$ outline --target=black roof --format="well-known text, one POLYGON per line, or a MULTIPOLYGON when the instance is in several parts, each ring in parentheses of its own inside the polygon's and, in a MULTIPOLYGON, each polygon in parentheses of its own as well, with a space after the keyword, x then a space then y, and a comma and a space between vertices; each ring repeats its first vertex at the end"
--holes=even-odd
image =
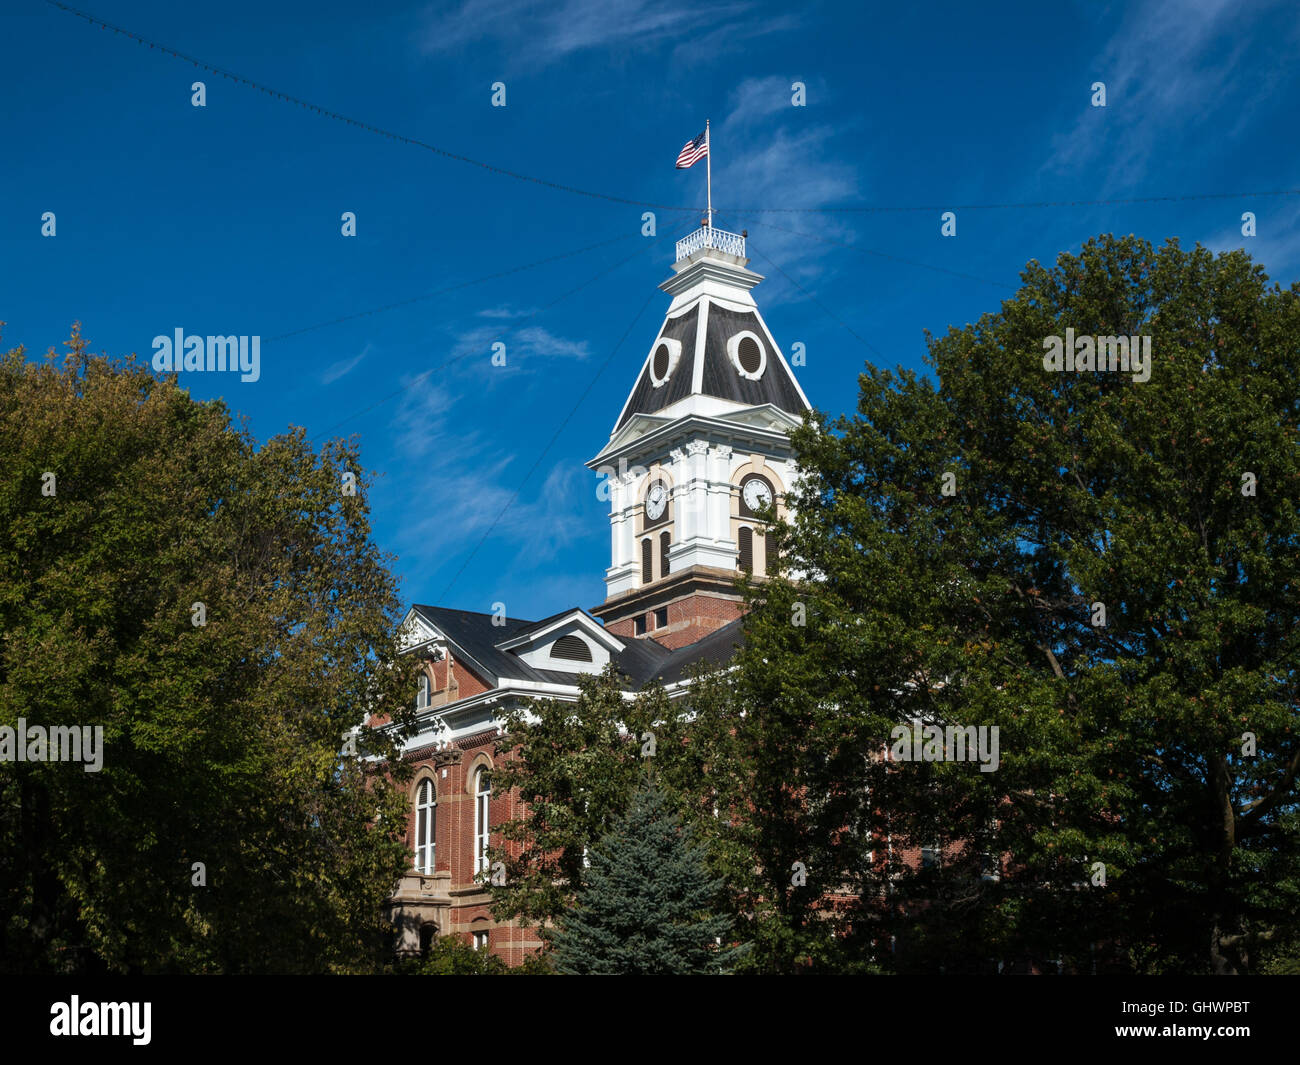
POLYGON ((682 343, 682 353, 668 381, 656 388, 651 377, 651 358, 644 366, 615 429, 621 428, 635 414, 653 414, 692 394, 695 363, 702 359, 701 394, 732 401, 748 406, 772 405, 798 416, 807 408, 792 375, 775 349, 756 310, 732 310, 711 301, 702 300, 679 317, 666 320, 651 350, 665 337, 682 343), (760 378, 755 381, 741 376, 728 353, 727 344, 732 337, 744 331, 754 333, 766 355, 766 365, 760 378), (702 347, 697 349, 697 321, 702 308, 707 317, 702 347))
MULTIPOLYGON (((414 604, 413 608, 444 634, 459 651, 458 657, 467 657, 490 673, 484 680, 495 682, 510 679, 575 685, 574 673, 534 668, 514 653, 501 650, 498 645, 542 627, 574 611, 563 611, 538 621, 505 618, 493 625, 493 614, 414 604)), ((615 664, 629 679, 633 688, 638 689, 654 679, 667 685, 685 679, 691 666, 701 662, 723 665, 732 658, 738 645, 743 643, 742 619, 738 619, 693 643, 672 651, 651 639, 619 639, 626 649, 613 656, 615 664)))

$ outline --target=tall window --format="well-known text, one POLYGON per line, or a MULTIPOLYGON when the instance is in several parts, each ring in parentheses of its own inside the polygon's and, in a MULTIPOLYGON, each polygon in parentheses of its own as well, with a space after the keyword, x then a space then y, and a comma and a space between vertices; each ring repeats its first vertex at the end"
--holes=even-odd
POLYGON ((489 807, 491 791, 490 772, 485 768, 480 768, 476 775, 476 793, 475 797, 476 817, 475 872, 487 872, 489 867, 488 862, 488 851, 490 830, 489 807))
POLYGON ((419 677, 417 699, 417 708, 423 708, 428 706, 429 702, 430 689, 428 675, 422 672, 419 677))
POLYGON ((660 536, 660 574, 661 578, 668 575, 670 571, 669 558, 669 550, 671 543, 671 537, 669 531, 663 531, 660 536))
POLYGON ((647 584, 651 583, 653 579, 653 551, 652 540, 648 537, 642 540, 642 583, 647 584))
POLYGON ((434 870, 435 858, 436 824, 436 796, 433 781, 425 778, 417 788, 415 866, 417 871, 424 874, 432 874, 434 870))

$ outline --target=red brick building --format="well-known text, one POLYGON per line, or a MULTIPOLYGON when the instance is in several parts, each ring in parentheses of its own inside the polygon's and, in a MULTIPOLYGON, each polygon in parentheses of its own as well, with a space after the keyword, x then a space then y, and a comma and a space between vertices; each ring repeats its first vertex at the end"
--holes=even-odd
POLYGON ((611 559, 605 574, 607 599, 589 611, 576 607, 536 621, 415 604, 408 613, 405 652, 423 659, 417 728, 406 744, 405 757, 415 764, 408 831, 413 864, 391 899, 401 952, 415 953, 435 935, 455 935, 516 965, 540 945, 535 930, 491 920, 487 848, 499 842, 492 828, 519 815, 514 796, 498 794, 491 785, 503 711, 536 697, 577 700, 577 676, 615 663, 635 690, 656 679, 676 698, 685 694, 687 669, 700 661, 726 663, 740 641, 743 604, 734 582, 738 572, 767 573, 764 527, 755 512, 771 503, 784 516, 784 498, 797 476, 787 436, 810 406, 749 292, 763 278, 747 269, 745 237, 705 226, 678 242, 673 276, 660 286, 672 299, 605 447, 589 462, 600 498, 610 501, 611 559))

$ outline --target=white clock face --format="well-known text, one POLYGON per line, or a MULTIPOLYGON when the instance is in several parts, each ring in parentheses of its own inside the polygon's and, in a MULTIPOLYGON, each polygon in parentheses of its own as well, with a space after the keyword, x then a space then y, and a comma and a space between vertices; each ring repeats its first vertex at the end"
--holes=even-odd
POLYGON ((772 500, 772 492, 766 483, 757 479, 753 479, 746 482, 742 489, 743 500, 750 511, 757 511, 760 507, 769 505, 772 500))
POLYGON ((647 495, 645 506, 647 517, 651 520, 656 520, 662 516, 666 507, 667 495, 665 486, 661 483, 656 483, 650 489, 647 495))

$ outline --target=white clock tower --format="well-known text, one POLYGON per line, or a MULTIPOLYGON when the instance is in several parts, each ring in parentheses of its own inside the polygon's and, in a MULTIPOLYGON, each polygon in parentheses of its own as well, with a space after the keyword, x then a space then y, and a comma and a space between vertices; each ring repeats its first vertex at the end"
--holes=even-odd
POLYGON ((593 611, 617 637, 650 637, 672 649, 690 644, 741 616, 743 604, 734 584, 738 570, 764 577, 769 565, 761 511, 774 503, 778 516, 785 516, 785 497, 796 475, 787 436, 810 405, 761 316, 750 292, 763 278, 746 268, 745 237, 706 225, 677 243, 673 276, 659 286, 673 299, 605 448, 587 464, 610 481, 611 564, 606 573, 607 600, 593 611))

